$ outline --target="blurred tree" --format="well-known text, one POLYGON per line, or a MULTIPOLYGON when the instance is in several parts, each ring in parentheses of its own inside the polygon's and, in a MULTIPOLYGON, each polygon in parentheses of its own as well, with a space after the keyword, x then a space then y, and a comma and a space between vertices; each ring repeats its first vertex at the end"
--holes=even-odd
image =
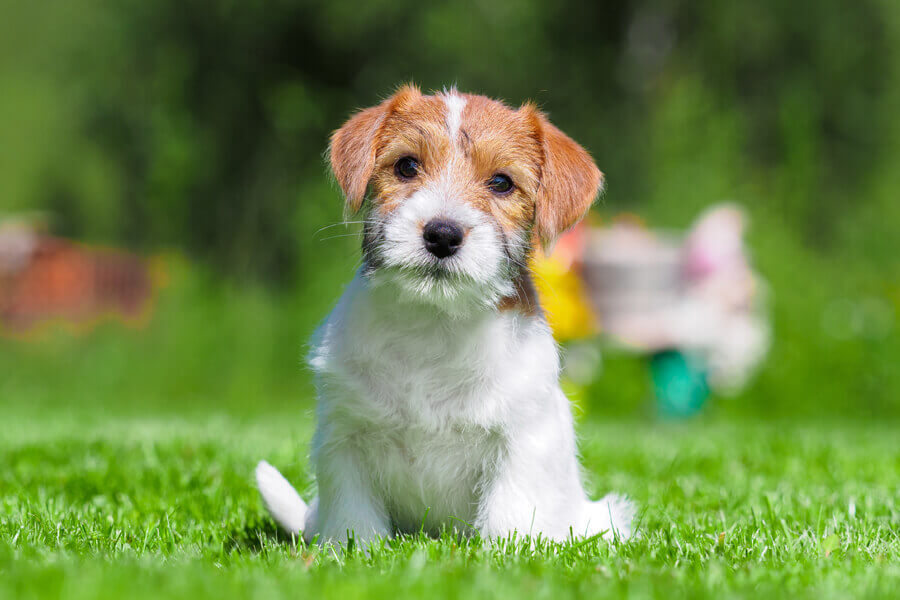
MULTIPOLYGON (((340 219, 338 193, 325 191, 326 171, 322 156, 329 134, 353 109, 374 103, 405 80, 437 88, 451 84, 517 102, 534 97, 566 131, 591 149, 610 181, 608 203, 619 209, 654 211, 675 225, 689 221, 695 208, 748 189, 757 211, 770 213, 811 243, 827 249, 841 220, 870 199, 856 192, 887 168, 890 127, 898 118, 891 100, 898 60, 898 4, 879 0, 724 3, 707 0, 633 0, 617 2, 478 1, 425 4, 404 0, 357 2, 277 1, 259 4, 222 0, 204 2, 83 0, 76 8, 57 1, 52 10, 21 8, 5 29, 18 34, 21 68, 42 79, 46 95, 56 95, 54 142, 9 176, 43 174, 40 186, 18 186, 28 197, 15 204, 52 210, 62 231, 78 236, 123 241, 142 247, 177 245, 233 274, 271 281, 295 281, 317 257, 307 241, 319 226, 340 219)), ((11 59, 4 67, 5 81, 14 81, 11 59)))
MULTIPOLYGON (((625 0, 614 2, 479 0, 424 3, 409 0, 240 2, 236 0, 0 1, 0 213, 42 211, 51 215, 57 233, 151 250, 175 247, 230 277, 291 287, 291 294, 267 295, 248 285, 240 289, 255 298, 251 310, 229 313, 214 303, 232 304, 202 286, 164 328, 183 329, 204 318, 241 332, 233 344, 253 348, 251 368, 233 371, 247 390, 297 369, 293 346, 328 308, 358 255, 357 240, 339 228, 318 230, 341 219, 341 201, 322 158, 329 134, 354 110, 375 103, 403 82, 412 80, 426 89, 451 85, 518 103, 533 98, 565 130, 590 149, 607 176, 608 191, 597 210, 605 215, 632 210, 658 226, 684 227, 708 204, 731 199, 748 207, 753 257, 773 288, 774 343, 770 360, 752 388, 729 406, 762 414, 900 414, 900 337, 900 262, 896 248, 900 233, 900 4, 894 0, 763 0, 739 3, 710 0, 625 0)), ((631 412, 649 392, 638 364, 611 356, 588 396, 607 411, 631 412)), ((224 352, 205 357, 199 348, 224 348, 219 333, 194 324, 187 338, 203 338, 201 346, 172 342, 174 359, 157 365, 165 373, 175 361, 188 382, 219 380, 229 359, 224 352)))

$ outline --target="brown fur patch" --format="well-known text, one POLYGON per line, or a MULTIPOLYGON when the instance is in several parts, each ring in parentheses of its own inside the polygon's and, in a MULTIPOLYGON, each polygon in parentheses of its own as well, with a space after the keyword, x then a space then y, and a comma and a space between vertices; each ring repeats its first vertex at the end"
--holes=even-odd
POLYGON ((515 294, 502 298, 496 309, 502 312, 507 311, 516 311, 529 316, 537 316, 542 314, 542 312, 536 288, 529 272, 523 271, 515 281, 515 294))

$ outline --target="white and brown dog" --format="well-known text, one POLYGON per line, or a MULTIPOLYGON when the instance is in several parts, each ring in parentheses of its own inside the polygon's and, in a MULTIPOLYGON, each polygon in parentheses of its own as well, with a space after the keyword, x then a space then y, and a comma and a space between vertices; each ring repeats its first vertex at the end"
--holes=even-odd
POLYGON ((288 532, 324 542, 343 543, 351 536, 360 544, 398 532, 438 532, 445 527, 493 538, 517 534, 563 540, 571 536, 629 537, 634 513, 631 503, 616 494, 590 502, 581 483, 571 408, 558 383, 558 350, 537 301, 526 263, 536 243, 548 244, 583 217, 602 185, 602 175, 587 152, 553 125, 530 103, 516 110, 485 97, 450 90, 428 96, 408 85, 379 105, 359 112, 331 137, 330 161, 351 212, 364 211, 363 265, 314 338, 309 363, 317 375, 318 423, 311 452, 320 493, 308 507, 275 468, 262 461, 256 471, 258 487, 271 516, 288 532))

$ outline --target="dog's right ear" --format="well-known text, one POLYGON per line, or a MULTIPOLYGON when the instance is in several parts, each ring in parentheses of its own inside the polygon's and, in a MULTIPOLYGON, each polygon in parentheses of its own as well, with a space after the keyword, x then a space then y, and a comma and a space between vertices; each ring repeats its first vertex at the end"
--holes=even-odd
POLYGON ((531 120, 541 143, 544 161, 542 167, 540 187, 536 200, 535 213, 535 231, 545 250, 549 250, 560 235, 580 221, 586 213, 602 187, 603 175, 587 151, 551 123, 534 105, 526 104, 522 109, 531 120))
POLYGON ((419 89, 412 84, 403 86, 392 96, 377 106, 357 112, 339 129, 332 134, 330 142, 329 156, 332 169, 345 197, 348 211, 353 214, 360 209, 370 180, 373 173, 376 157, 376 141, 378 133, 388 116, 398 107, 420 95, 419 89))

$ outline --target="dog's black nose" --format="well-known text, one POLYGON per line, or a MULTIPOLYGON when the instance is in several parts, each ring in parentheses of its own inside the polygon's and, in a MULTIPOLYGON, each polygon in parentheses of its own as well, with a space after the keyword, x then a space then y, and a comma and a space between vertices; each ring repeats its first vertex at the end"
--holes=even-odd
POLYGON ((435 219, 426 224, 423 231, 423 236, 425 247, 430 253, 439 258, 445 258, 455 254, 462 244, 464 236, 464 232, 460 226, 452 221, 447 220, 435 219))

